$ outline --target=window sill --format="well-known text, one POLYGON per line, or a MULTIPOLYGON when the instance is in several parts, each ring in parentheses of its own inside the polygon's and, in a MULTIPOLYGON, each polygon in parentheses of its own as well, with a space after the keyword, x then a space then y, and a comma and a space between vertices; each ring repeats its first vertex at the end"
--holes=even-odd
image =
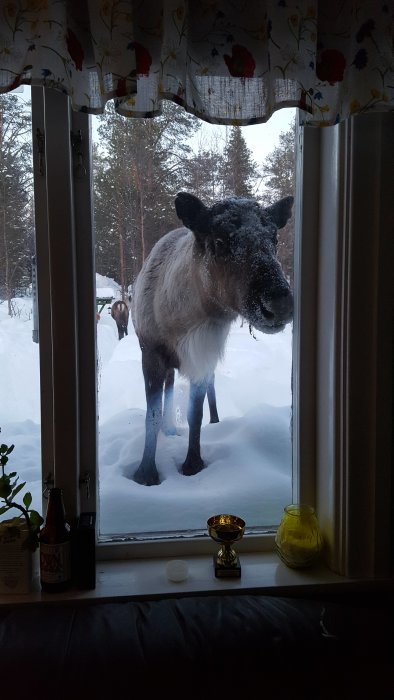
POLYGON ((297 596, 306 596, 330 592, 338 592, 352 588, 356 590, 385 589, 388 585, 392 586, 392 581, 351 579, 336 574, 323 566, 297 570, 286 567, 273 552, 245 553, 240 555, 242 574, 240 579, 230 579, 216 578, 213 569, 212 555, 181 557, 188 565, 188 578, 178 584, 167 579, 165 567, 172 558, 97 561, 96 570, 96 588, 92 590, 81 590, 73 589, 57 594, 43 594, 37 584, 37 590, 27 595, 0 595, 0 605, 10 605, 69 602, 95 602, 160 598, 210 594, 263 593, 268 595, 297 596))

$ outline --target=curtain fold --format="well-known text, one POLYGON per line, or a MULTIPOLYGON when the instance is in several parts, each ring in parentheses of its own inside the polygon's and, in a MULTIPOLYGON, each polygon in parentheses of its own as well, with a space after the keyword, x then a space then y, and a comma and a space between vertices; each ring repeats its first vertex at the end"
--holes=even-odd
POLYGON ((114 100, 117 112, 128 117, 152 117, 159 113, 162 99, 170 99, 209 123, 243 125, 267 121, 275 110, 285 107, 300 107, 303 122, 320 126, 333 124, 360 112, 394 110, 394 0, 276 0, 82 0, 0 0, 0 92, 7 92, 22 84, 40 85, 61 90, 69 95, 74 109, 95 114, 103 112, 107 100, 114 100))

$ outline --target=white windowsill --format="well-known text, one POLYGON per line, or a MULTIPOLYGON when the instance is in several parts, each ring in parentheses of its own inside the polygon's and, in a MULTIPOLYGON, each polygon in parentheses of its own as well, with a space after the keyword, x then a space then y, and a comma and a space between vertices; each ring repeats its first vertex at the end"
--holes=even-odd
POLYGON ((7 605, 68 602, 108 601, 171 597, 187 595, 233 593, 264 593, 272 595, 292 595, 307 596, 314 593, 335 592, 352 587, 387 586, 385 581, 351 579, 337 575, 323 566, 307 569, 290 569, 280 561, 275 553, 258 553, 243 553, 240 557, 242 572, 241 578, 235 579, 215 578, 212 555, 178 557, 186 562, 189 570, 187 579, 176 584, 167 579, 165 567, 170 558, 98 561, 96 568, 96 588, 92 590, 80 590, 72 589, 66 592, 57 594, 46 594, 41 592, 37 584, 37 591, 24 595, 0 595, 0 605, 7 605))

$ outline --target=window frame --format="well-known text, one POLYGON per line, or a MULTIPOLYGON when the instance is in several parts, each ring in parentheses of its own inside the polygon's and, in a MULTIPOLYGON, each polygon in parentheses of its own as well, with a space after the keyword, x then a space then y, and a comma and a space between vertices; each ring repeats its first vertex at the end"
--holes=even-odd
POLYGON ((311 228, 315 229, 315 251, 314 270, 298 262, 296 268, 299 275, 310 274, 315 298, 315 316, 311 312, 314 303, 302 296, 301 328, 296 329, 295 376, 299 375, 294 405, 301 408, 298 454, 299 464, 306 460, 307 472, 302 467, 299 491, 302 500, 315 489, 314 502, 326 542, 325 560, 330 569, 343 576, 373 579, 389 576, 392 571, 391 533, 392 528, 393 416, 394 281, 392 271, 394 256, 392 195, 390 186, 394 147, 392 136, 392 116, 385 113, 359 115, 332 127, 316 130, 312 127, 303 128, 304 149, 299 186, 299 223, 306 246, 312 239, 311 228), (314 354, 308 343, 315 333, 314 354), (304 476, 314 474, 311 484, 305 483, 304 476), (311 369, 316 382, 307 380, 311 369), (360 309, 369 310, 369 315, 360 313, 360 309), (307 385, 301 393, 302 381, 307 385))
MULTIPOLYGON (((294 500, 315 504, 327 543, 326 564, 340 575, 363 575, 371 577, 390 572, 390 542, 389 531, 390 521, 392 457, 393 331, 386 326, 393 313, 392 304, 378 305, 383 296, 394 292, 389 272, 394 250, 389 234, 392 217, 389 166, 391 151, 386 142, 390 127, 389 114, 360 115, 330 128, 298 127, 296 227, 303 235, 296 235, 295 274, 296 295, 294 325, 293 415, 294 500), (357 344, 362 336, 362 323, 357 314, 356 290, 369 259, 374 260, 374 271, 365 294, 375 301, 369 323, 371 342, 360 355, 357 344), (368 378, 367 394, 356 404, 353 400, 360 375, 368 378), (362 440, 356 445, 360 425, 359 412, 362 403, 362 440), (381 237, 368 235, 380 221, 381 237), (383 351, 384 369, 378 367, 377 358, 383 351), (368 193, 379 191, 370 207, 368 193), (362 239, 362 254, 356 244, 362 239), (357 496, 351 487, 357 481, 357 496), (362 206, 355 206, 361 196, 362 206)), ((45 177, 38 175, 38 152, 34 143, 34 155, 38 287, 39 303, 43 479, 54 470, 56 484, 63 487, 67 513, 73 523, 81 510, 95 510, 99 519, 97 488, 97 420, 96 347, 93 233, 90 120, 88 114, 71 112, 68 97, 54 90, 32 87, 33 135, 39 127, 45 135, 45 177), (74 175, 70 132, 80 133, 86 177, 78 180, 74 175), (61 313, 67 307, 69 319, 61 313)), ((175 540, 97 542, 97 558, 133 558, 209 553, 213 547, 208 537, 180 537, 175 540)), ((274 533, 244 537, 239 546, 240 552, 272 550, 274 533)))
MULTIPOLYGON (((95 314, 91 312, 95 307, 93 228, 91 210, 84 204, 92 198, 90 125, 88 115, 71 111, 69 97, 57 91, 38 87, 32 87, 32 134, 36 134, 38 128, 45 137, 44 173, 40 173, 40 160, 36 141, 33 137, 34 194, 35 198, 37 278, 39 317, 40 349, 42 475, 43 484, 62 486, 69 520, 75 523, 80 511, 96 511, 96 474, 97 452, 96 420, 97 412, 96 387, 95 314), (86 176, 80 179, 74 176, 75 153, 73 157, 70 135, 81 133, 81 145, 86 176), (76 295, 80 294, 81 304, 76 295)), ((42 509, 45 514, 46 503, 43 497, 42 509)))

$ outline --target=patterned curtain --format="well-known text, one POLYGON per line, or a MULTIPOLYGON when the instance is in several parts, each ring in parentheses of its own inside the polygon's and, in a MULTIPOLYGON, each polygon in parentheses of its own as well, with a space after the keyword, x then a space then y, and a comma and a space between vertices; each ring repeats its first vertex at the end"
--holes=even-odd
POLYGON ((69 95, 74 109, 95 114, 103 112, 107 100, 113 99, 119 114, 132 117, 152 117, 159 113, 162 99, 172 100, 207 122, 243 125, 267 121, 274 111, 284 107, 300 107, 304 123, 328 126, 359 112, 394 110, 394 33, 393 28, 394 0, 11 0, 0 0, 0 92, 7 92, 22 84, 37 85, 58 89, 69 95))

